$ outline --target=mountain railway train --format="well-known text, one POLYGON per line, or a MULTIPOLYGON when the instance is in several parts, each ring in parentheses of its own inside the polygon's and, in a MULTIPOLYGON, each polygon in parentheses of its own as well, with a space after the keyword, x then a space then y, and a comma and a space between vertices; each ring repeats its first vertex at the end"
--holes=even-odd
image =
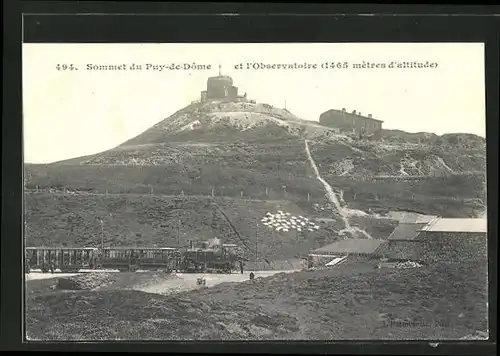
POLYGON ((235 252, 236 245, 225 245, 212 247, 205 242, 195 244, 191 243, 188 248, 150 247, 106 247, 102 249, 85 247, 79 248, 57 247, 25 247, 25 272, 29 273, 32 269, 39 269, 45 273, 57 271, 65 272, 77 272, 81 270, 89 270, 112 269, 124 272, 141 270, 159 270, 184 272, 229 273, 236 268, 236 263, 244 259, 235 252))
MULTIPOLYGON (((66 272, 77 272, 81 270, 118 270, 122 272, 142 270, 159 270, 184 272, 223 273, 230 273, 237 268, 237 263, 242 270, 245 261, 249 261, 243 255, 236 244, 223 244, 218 238, 205 241, 189 241, 188 247, 83 247, 79 248, 69 247, 25 247, 25 272, 29 273, 32 269, 40 269, 44 273, 57 271, 66 272)), ((222 215, 223 219, 227 222, 234 234, 248 250, 251 250, 223 210, 214 202, 210 202, 213 208, 213 220, 217 211, 222 215)))

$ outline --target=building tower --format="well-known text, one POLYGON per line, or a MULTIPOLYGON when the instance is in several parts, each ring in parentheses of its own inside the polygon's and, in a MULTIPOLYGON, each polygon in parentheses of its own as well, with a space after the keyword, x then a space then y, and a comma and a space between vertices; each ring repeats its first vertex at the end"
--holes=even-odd
POLYGON ((233 85, 233 80, 230 76, 224 75, 222 73, 221 65, 219 65, 219 71, 218 76, 208 78, 207 83, 207 87, 206 91, 201 91, 201 96, 202 100, 209 100, 232 99, 236 99, 238 96, 238 88, 233 85))

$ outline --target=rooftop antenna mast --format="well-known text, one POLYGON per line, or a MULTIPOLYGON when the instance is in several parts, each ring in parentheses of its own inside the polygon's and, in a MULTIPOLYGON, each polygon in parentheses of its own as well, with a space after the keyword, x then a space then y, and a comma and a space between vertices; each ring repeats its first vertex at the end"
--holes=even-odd
POLYGON ((221 71, 221 67, 222 67, 219 63, 219 76, 222 76, 221 71))

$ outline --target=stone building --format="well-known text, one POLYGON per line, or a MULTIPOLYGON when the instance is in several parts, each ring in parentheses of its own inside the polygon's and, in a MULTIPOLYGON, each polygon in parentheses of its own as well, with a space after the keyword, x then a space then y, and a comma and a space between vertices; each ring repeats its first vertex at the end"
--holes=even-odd
POLYGON ((421 229, 417 239, 425 242, 426 248, 425 253, 427 262, 449 262, 474 261, 478 263, 487 259, 487 220, 479 218, 441 218, 433 221, 421 229))
POLYGON ((206 90, 201 92, 201 100, 233 99, 239 98, 238 93, 238 88, 233 85, 233 79, 229 76, 221 74, 220 69, 218 76, 208 78, 207 82, 207 86, 206 90))
MULTIPOLYGON (((486 219, 437 218, 417 229, 412 229, 410 234, 407 233, 397 238, 393 236, 377 248, 375 255, 393 261, 413 261, 425 263, 447 262, 458 263, 468 261, 484 262, 487 257, 487 223, 486 219)), ((421 224, 416 223, 415 227, 421 224)))
POLYGON ((357 134, 367 134, 374 133, 381 130, 383 121, 374 119, 371 114, 364 116, 360 113, 356 112, 356 110, 352 111, 352 113, 348 113, 344 107, 342 110, 331 109, 321 114, 319 121, 322 125, 339 129, 341 132, 357 134))

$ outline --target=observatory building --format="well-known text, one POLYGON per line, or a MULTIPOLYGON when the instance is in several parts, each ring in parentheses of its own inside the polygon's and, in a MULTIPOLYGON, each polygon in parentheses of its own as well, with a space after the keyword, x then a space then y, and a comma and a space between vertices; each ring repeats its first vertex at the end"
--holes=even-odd
POLYGON ((217 76, 208 78, 207 82, 207 86, 206 90, 201 92, 201 100, 208 100, 227 99, 225 98, 234 99, 238 99, 238 88, 233 85, 233 79, 229 76, 221 74, 221 66, 219 66, 219 75, 217 76))
POLYGON ((364 116, 355 110, 350 113, 348 113, 345 108, 340 110, 331 109, 320 115, 319 123, 323 125, 336 128, 344 132, 351 132, 357 134, 367 134, 374 133, 381 130, 383 121, 374 119, 371 114, 364 116))

